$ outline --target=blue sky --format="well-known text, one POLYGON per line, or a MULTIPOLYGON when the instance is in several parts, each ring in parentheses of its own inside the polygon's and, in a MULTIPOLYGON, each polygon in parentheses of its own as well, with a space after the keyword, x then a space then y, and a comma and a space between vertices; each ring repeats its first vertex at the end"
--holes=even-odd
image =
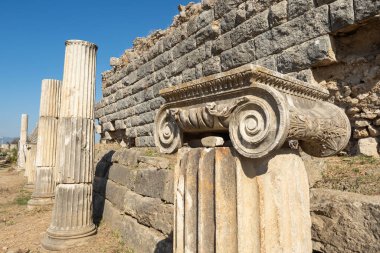
POLYGON ((38 119, 41 80, 49 78, 62 80, 64 56, 64 41, 70 39, 78 39, 90 41, 98 45, 96 96, 97 102, 101 97, 101 72, 109 69, 109 57, 114 56, 119 57, 126 49, 131 47, 133 40, 137 37, 144 37, 152 31, 168 27, 171 23, 174 15, 178 14, 177 6, 181 4, 186 5, 190 0, 140 0, 136 1, 124 0, 67 0, 63 1, 53 0, 0 0, 0 136, 17 137, 19 133, 21 113, 29 113, 29 133, 34 129, 38 119))

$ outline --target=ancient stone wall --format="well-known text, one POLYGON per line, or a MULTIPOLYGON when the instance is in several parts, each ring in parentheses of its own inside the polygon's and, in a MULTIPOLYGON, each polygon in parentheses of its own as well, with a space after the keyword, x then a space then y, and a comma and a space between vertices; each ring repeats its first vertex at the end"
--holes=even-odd
POLYGON ((169 163, 169 160, 157 157, 153 157, 148 151, 122 149, 115 152, 113 149, 98 152, 96 156, 97 163, 94 184, 94 212, 95 220, 99 222, 102 219, 114 230, 118 232, 127 245, 136 252, 171 252, 172 243, 173 206, 174 196, 173 169, 174 165, 169 163))
MULTIPOLYGON (((96 173, 94 183, 94 218, 98 223, 102 219, 108 225, 118 232, 122 239, 135 252, 172 252, 172 238, 174 210, 174 177, 175 157, 161 158, 150 150, 140 149, 120 149, 119 145, 101 145, 96 148, 96 173)), ((314 252, 335 252, 339 253, 354 252, 376 252, 380 250, 377 240, 380 236, 379 223, 380 208, 379 196, 369 196, 353 193, 319 188, 315 188, 316 177, 315 173, 326 165, 324 160, 312 158, 303 153, 303 158, 310 182, 310 196, 313 248, 314 252)))
POLYGON ((375 16, 379 14, 380 6, 378 1, 366 0, 333 1, 329 0, 289 0, 285 1, 273 0, 269 1, 253 0, 205 0, 200 3, 179 7, 180 13, 174 19, 173 23, 167 30, 155 32, 146 38, 137 38, 133 48, 128 50, 119 58, 111 58, 112 69, 103 73, 103 98, 96 106, 96 116, 99 120, 100 125, 97 129, 104 141, 121 143, 122 145, 142 147, 154 145, 153 134, 153 123, 156 111, 164 101, 159 94, 160 89, 231 69, 247 63, 254 63, 295 77, 308 82, 312 85, 321 85, 329 89, 333 100, 347 112, 354 128, 353 135, 354 139, 380 135, 379 85, 380 75, 380 19, 375 16))

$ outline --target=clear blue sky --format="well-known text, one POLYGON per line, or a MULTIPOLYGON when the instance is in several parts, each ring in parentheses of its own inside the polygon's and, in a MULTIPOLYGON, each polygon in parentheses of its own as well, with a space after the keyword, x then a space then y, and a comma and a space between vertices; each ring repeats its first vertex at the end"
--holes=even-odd
POLYGON ((55 0, 0 0, 0 136, 15 137, 19 135, 21 113, 29 113, 29 133, 34 129, 38 119, 41 80, 49 78, 62 80, 64 56, 64 41, 70 39, 78 39, 90 41, 98 45, 96 96, 97 102, 101 97, 101 72, 110 69, 109 60, 111 56, 120 56, 124 51, 132 46, 132 41, 137 37, 144 37, 152 31, 168 27, 171 23, 174 15, 178 14, 177 6, 181 4, 186 5, 190 0, 140 0, 136 1, 126 0, 67 0, 63 1, 55 0))

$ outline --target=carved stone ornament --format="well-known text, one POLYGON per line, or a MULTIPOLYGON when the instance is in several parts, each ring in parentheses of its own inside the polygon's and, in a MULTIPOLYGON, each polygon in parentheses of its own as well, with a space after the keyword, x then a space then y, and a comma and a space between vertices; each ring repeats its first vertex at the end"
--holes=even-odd
POLYGON ((166 102, 157 113, 155 121, 155 142, 162 153, 172 153, 178 150, 183 144, 183 135, 198 133, 228 133, 235 149, 242 155, 249 158, 259 158, 267 155, 274 150, 282 146, 286 140, 298 140, 301 147, 305 152, 313 156, 322 157, 333 155, 342 150, 348 143, 351 133, 351 129, 349 121, 343 110, 325 100, 330 96, 327 90, 298 80, 256 65, 249 64, 232 70, 161 90, 160 95, 165 98, 166 102))

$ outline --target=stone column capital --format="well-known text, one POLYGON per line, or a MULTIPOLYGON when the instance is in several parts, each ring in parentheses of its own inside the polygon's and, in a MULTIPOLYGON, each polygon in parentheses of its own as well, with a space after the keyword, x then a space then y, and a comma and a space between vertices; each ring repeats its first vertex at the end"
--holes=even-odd
POLYGON ((258 158, 266 156, 283 145, 286 140, 298 140, 303 150, 310 155, 319 157, 330 156, 342 150, 348 143, 351 133, 350 122, 342 109, 326 101, 329 95, 327 90, 298 80, 256 65, 249 64, 232 70, 161 90, 160 94, 165 98, 166 102, 157 113, 155 121, 155 142, 162 153, 172 153, 182 146, 186 136, 193 136, 197 134, 212 133, 228 133, 234 148, 242 155, 249 158, 258 158))

